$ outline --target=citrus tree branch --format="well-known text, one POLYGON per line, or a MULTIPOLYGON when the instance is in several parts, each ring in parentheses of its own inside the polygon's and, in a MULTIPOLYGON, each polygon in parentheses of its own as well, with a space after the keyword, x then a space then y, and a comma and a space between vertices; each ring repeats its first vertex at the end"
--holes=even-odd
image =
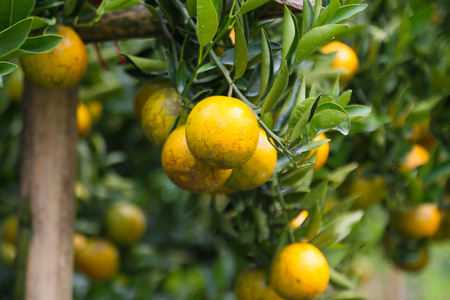
MULTIPOLYGON (((87 27, 81 27, 75 28, 85 43, 100 42, 127 39, 147 38, 162 35, 163 32, 159 21, 155 19, 144 5, 139 5, 127 9, 105 14, 98 22, 91 26, 87 27)), ((275 0, 275 2, 270 2, 262 8, 263 12, 260 17, 263 19, 278 18, 283 16, 283 5, 289 6, 293 12, 301 12, 303 5, 303 0, 275 0)), ((310 3, 314 4, 313 0, 310 3)))

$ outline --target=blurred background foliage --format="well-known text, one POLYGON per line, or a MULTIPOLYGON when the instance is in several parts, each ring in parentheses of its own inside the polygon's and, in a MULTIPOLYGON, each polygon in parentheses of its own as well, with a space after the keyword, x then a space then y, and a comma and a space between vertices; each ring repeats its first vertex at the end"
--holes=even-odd
MULTIPOLYGON (((323 170, 314 175, 318 181, 333 174, 340 179, 338 170, 347 165, 343 177, 357 166, 355 162, 360 166, 343 185, 337 179, 326 191, 326 205, 337 208, 328 218, 344 213, 356 215, 358 211, 347 211, 356 197, 348 191, 353 178, 381 176, 386 182, 387 192, 382 202, 367 207, 348 230, 343 242, 324 249, 324 253, 331 265, 347 277, 341 280, 341 289, 354 288, 369 295, 368 299, 387 299, 389 292, 389 275, 394 267, 387 240, 402 244, 402 239, 392 232, 390 221, 392 212, 414 204, 428 202, 449 209, 443 195, 449 194, 450 109, 449 104, 450 85, 449 2, 444 0, 427 1, 377 0, 369 2, 368 8, 348 22, 351 28, 337 38, 356 50, 361 67, 351 82, 340 85, 343 90, 352 89, 351 103, 372 106, 371 116, 353 125, 349 137, 337 132, 326 133, 330 141, 330 156, 323 170), (407 172, 397 171, 414 143, 423 145, 433 158, 424 167, 407 172)), ((82 83, 80 100, 87 104, 100 101, 102 113, 78 144, 78 177, 76 187, 77 210, 76 231, 91 237, 106 237, 104 221, 107 208, 120 201, 129 201, 141 207, 147 218, 147 230, 140 242, 131 246, 119 246, 121 267, 114 279, 104 282, 92 281, 76 270, 74 280, 74 299, 148 299, 150 294, 152 299, 235 299, 233 290, 236 277, 247 266, 263 260, 259 257, 248 259, 247 254, 272 253, 277 241, 259 244, 261 228, 252 223, 258 216, 245 216, 237 239, 231 218, 230 201, 235 201, 233 205, 248 214, 259 212, 248 208, 258 200, 257 208, 269 206, 268 195, 259 190, 228 196, 194 195, 178 189, 167 178, 160 164, 160 150, 148 142, 134 113, 134 97, 141 84, 135 71, 124 64, 117 53, 140 55, 161 47, 161 40, 154 39, 88 45, 90 63, 88 72, 82 83)), ((21 120, 20 95, 20 69, 6 77, 4 89, 0 90, 0 221, 16 213, 18 199, 21 120)), ((419 240, 420 247, 429 247, 429 263, 422 272, 408 274, 403 280, 404 299, 448 299, 447 285, 450 275, 449 239, 441 241, 419 240)), ((308 90, 313 85, 326 94, 332 90, 337 72, 329 67, 330 57, 317 53, 300 65, 297 72, 306 75, 308 90)), ((0 299, 12 299, 14 244, 1 239, 0 286, 0 299)), ((282 22, 275 22, 266 28, 270 36, 281 40, 282 22)), ((342 1, 343 6, 364 1, 342 1)), ((298 213, 301 207, 294 207, 290 214, 298 213)), ((274 224, 282 231, 276 220, 268 220, 274 224)), ((339 299, 357 299, 355 295, 339 299)), ((332 294, 332 287, 325 294, 332 294)))

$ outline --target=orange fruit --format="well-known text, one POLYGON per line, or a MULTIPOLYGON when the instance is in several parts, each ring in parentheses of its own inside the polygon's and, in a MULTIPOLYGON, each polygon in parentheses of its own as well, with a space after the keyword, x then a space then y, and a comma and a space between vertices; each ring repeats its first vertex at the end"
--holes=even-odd
POLYGON ((13 265, 16 257, 16 245, 6 240, 4 240, 0 242, 0 253, 1 261, 3 261, 6 265, 11 266, 13 265))
POLYGON ((428 258, 429 256, 427 247, 422 247, 418 249, 403 251, 398 249, 393 255, 393 261, 396 266, 401 269, 405 271, 409 271, 413 272, 422 270, 426 266, 428 262, 428 258))
POLYGON ((353 49, 341 42, 337 41, 333 41, 321 47, 320 52, 324 54, 330 54, 335 52, 335 55, 331 65, 332 68, 338 68, 345 71, 345 73, 341 73, 340 80, 346 82, 350 81, 356 73, 359 67, 359 61, 357 56, 353 49))
POLYGON ((258 144, 259 134, 258 122, 253 112, 246 104, 239 100, 231 97, 219 96, 213 96, 203 100, 196 105, 188 116, 186 127, 186 139, 189 149, 195 158, 203 163, 216 168, 225 169, 231 169, 240 166, 250 159, 254 153, 258 144))
POLYGON ((162 151, 162 157, 161 159, 163 168, 171 181, 180 188, 189 191, 193 193, 212 192, 216 190, 223 185, 230 175, 232 171, 231 169, 226 170, 222 169, 218 169, 202 163, 195 158, 191 153, 186 142, 186 126, 182 126, 174 130, 166 141, 162 151))
POLYGON ((301 210, 298 215, 293 219, 289 222, 289 226, 290 225, 292 229, 296 229, 301 226, 308 216, 308 211, 306 210, 301 210))
POLYGON ((93 121, 98 121, 102 114, 103 108, 103 107, 102 103, 98 100, 95 100, 91 101, 86 103, 86 104, 89 111, 92 117, 93 121))
POLYGON ((257 147, 254 153, 250 159, 242 165, 235 167, 225 184, 226 187, 235 191, 247 191, 258 187, 265 183, 270 177, 274 171, 277 160, 277 150, 272 145, 267 138, 266 132, 260 128, 259 131, 259 138, 257 147))
POLYGON ((105 223, 108 235, 114 242, 125 245, 130 245, 136 242, 144 235, 146 228, 146 220, 145 215, 141 209, 141 208, 131 203, 119 203, 109 208, 106 213, 105 223))
POLYGON ((3 238, 13 244, 15 244, 17 239, 18 229, 18 219, 16 215, 12 215, 8 217, 4 220, 3 227, 3 238))
POLYGON ((163 88, 150 94, 143 107, 142 116, 142 125, 144 133, 151 143, 162 148, 169 135, 170 131, 181 111, 181 107, 178 102, 179 96, 174 88, 169 87, 167 88, 163 88))
POLYGON ((146 102, 150 96, 151 95, 155 92, 156 92, 165 88, 170 88, 170 84, 165 82, 147 81, 142 84, 138 89, 135 95, 134 102, 134 111, 136 116, 138 120, 142 120, 142 114, 143 108, 146 102))
POLYGON ((106 280, 112 278, 117 273, 120 262, 119 253, 116 247, 110 242, 98 239, 93 239, 88 241, 86 246, 80 251, 77 261, 77 269, 91 279, 96 280, 106 280))
POLYGON ((414 144, 412 148, 407 154, 406 158, 400 167, 400 170, 405 171, 409 171, 423 165, 427 163, 430 157, 429 152, 422 146, 418 144, 414 144))
POLYGON ((254 269, 248 269, 242 272, 239 276, 237 280, 235 292, 236 294, 237 300, 284 300, 280 298, 266 282, 267 280, 267 270, 263 268, 256 268, 254 269))
POLYGON ((380 202, 385 198, 386 194, 387 186, 385 178, 383 176, 375 174, 370 174, 368 171, 367 173, 365 168, 358 168, 353 179, 349 182, 348 186, 348 190, 345 192, 349 195, 356 195, 360 196, 354 200, 353 208, 360 209, 364 209, 370 206, 380 202))
POLYGON ((87 70, 88 63, 87 52, 84 43, 78 35, 72 28, 58 25, 58 35, 62 36, 63 40, 51 51, 46 53, 20 57, 22 67, 26 77, 35 84, 43 88, 50 89, 61 89, 73 86, 80 82, 87 70))
POLYGON ((437 206, 430 203, 423 203, 425 204, 420 204, 413 208, 403 212, 396 212, 393 214, 391 219, 393 228, 402 235, 413 239, 417 239, 427 237, 431 237, 438 231, 441 220, 441 215, 437 206))
POLYGON ((276 293, 283 298, 290 299, 295 299, 314 298, 321 294, 325 289, 329 281, 330 276, 328 263, 322 253, 314 245, 304 242, 299 242, 287 246, 279 252, 272 263, 270 274, 270 284, 276 293))
POLYGON ((80 255, 80 254, 85 247, 87 246, 88 242, 88 240, 84 234, 79 233, 75 233, 73 237, 73 243, 74 251, 75 263, 76 265, 80 255))
MULTIPOLYGON (((316 164, 314 167, 314 171, 316 172, 320 170, 325 164, 327 160, 329 153, 329 143, 326 143, 321 146, 311 151, 312 152, 308 155, 306 159, 310 157, 315 153, 317 153, 316 158, 316 164)), ((327 139, 326 135, 322 132, 319 136, 314 139, 314 141, 317 141, 327 139)))
POLYGON ((84 137, 88 135, 92 128, 92 118, 88 108, 83 102, 78 103, 77 112, 77 128, 79 137, 84 137))

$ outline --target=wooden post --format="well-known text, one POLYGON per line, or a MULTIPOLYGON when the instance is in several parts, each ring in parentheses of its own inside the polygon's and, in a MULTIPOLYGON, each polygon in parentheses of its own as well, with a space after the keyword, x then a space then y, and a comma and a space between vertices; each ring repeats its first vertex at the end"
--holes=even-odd
MULTIPOLYGON (((32 234, 26 274, 25 292, 25 298, 32 300, 72 300, 73 248, 73 231, 75 211, 74 188, 76 177, 76 160, 77 156, 76 147, 77 140, 76 119, 76 113, 78 98, 78 86, 61 90, 45 90, 26 81, 23 102, 23 126, 21 161, 21 186, 20 191, 21 207, 26 205, 25 201, 29 201, 31 210, 32 228, 32 234)), ((26 213, 26 209, 20 209, 19 213, 26 213)))

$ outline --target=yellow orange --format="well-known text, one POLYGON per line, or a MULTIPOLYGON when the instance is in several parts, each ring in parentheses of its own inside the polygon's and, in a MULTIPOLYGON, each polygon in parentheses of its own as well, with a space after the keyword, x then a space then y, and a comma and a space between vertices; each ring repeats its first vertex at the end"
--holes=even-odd
POLYGON ((256 268, 254 269, 248 269, 242 272, 239 276, 236 285, 235 293, 236 293, 237 300, 284 300, 276 294, 270 286, 266 283, 268 274, 266 269, 262 268, 256 268))
POLYGON ((223 185, 230 175, 232 171, 231 169, 219 169, 202 163, 195 158, 190 152, 186 142, 186 126, 182 126, 174 130, 169 137, 163 147, 161 161, 164 169, 169 178, 174 184, 183 189, 194 193, 213 192, 223 185))
POLYGON ((235 167, 232 172, 225 185, 228 188, 235 191, 247 191, 258 187, 265 183, 270 177, 274 171, 277 160, 277 150, 272 145, 267 138, 266 132, 260 128, 259 131, 259 138, 257 147, 254 153, 250 159, 242 165, 235 167))
POLYGON ((114 242, 125 245, 130 245, 138 241, 143 235, 146 229, 146 218, 141 208, 131 203, 123 202, 124 203, 119 203, 111 207, 107 210, 105 222, 108 235, 114 242))
POLYGON ((270 274, 270 285, 279 296, 288 299, 307 299, 316 297, 324 291, 329 281, 330 276, 328 263, 320 250, 311 244, 304 242, 291 244, 282 249, 277 255, 272 263, 270 274))
POLYGON ((418 144, 414 144, 412 148, 407 154, 406 158, 402 164, 401 163, 400 169, 404 171, 409 171, 423 165, 427 163, 430 157, 429 152, 422 146, 418 144))
POLYGON ((25 56, 21 57, 21 64, 26 77, 35 84, 43 88, 52 89, 61 89, 70 87, 80 82, 87 70, 88 63, 87 52, 84 43, 78 35, 72 28, 58 25, 58 35, 62 36, 63 40, 51 51, 47 53, 25 56))
POLYGON ((92 118, 88 108, 83 102, 78 103, 77 112, 77 128, 79 137, 84 137, 88 135, 92 128, 92 118))
POLYGON ((393 214, 391 219, 393 227, 396 231, 409 238, 417 239, 427 237, 431 237, 438 231, 441 220, 441 215, 437 206, 430 203, 424 203, 403 212, 396 212, 393 214))
POLYGON ((89 278, 95 280, 107 280, 113 277, 117 273, 120 262, 119 253, 116 247, 112 243, 98 239, 93 239, 88 241, 87 245, 80 251, 77 261, 77 268, 89 278))
POLYGON ((353 49, 341 42, 337 41, 333 41, 323 46, 320 50, 323 54, 330 54, 336 52, 333 60, 331 66, 333 68, 338 68, 343 70, 346 72, 341 74, 340 79, 346 82, 353 78, 357 71, 359 67, 359 61, 357 56, 353 49))
POLYGON ((254 153, 258 144, 259 134, 258 122, 253 112, 246 104, 239 100, 231 97, 219 96, 213 96, 199 102, 193 109, 188 117, 186 127, 186 139, 189 149, 195 158, 208 165, 218 168, 225 169, 229 169, 237 167, 249 160, 254 153))

